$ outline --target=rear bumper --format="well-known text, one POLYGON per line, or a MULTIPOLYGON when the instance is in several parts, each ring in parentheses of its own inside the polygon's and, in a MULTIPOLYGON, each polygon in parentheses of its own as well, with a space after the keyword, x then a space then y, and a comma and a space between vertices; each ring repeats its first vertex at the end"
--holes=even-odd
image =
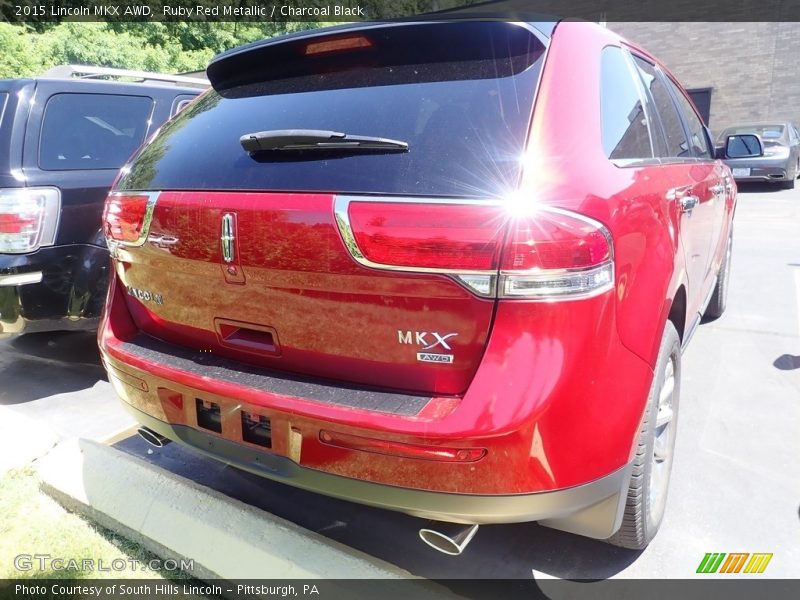
POLYGON ((477 372, 464 396, 424 396, 420 406, 405 392, 374 390, 278 371, 187 345, 176 345, 147 336, 134 321, 129 307, 139 303, 114 277, 98 339, 106 370, 117 394, 141 422, 161 434, 260 475, 328 495, 440 520, 475 523, 532 521, 591 537, 610 537, 618 525, 627 490, 628 472, 653 374, 651 367, 619 342, 613 294, 567 303, 498 303, 494 328, 477 372), (254 422, 266 423, 269 442, 252 434, 254 422))
POLYGON ((724 161, 732 170, 745 168, 750 170, 750 174, 746 176, 733 174, 736 181, 782 181, 791 180, 795 175, 792 168, 793 166, 788 158, 772 159, 763 157, 754 159, 729 159, 724 161))
POLYGON ((109 267, 109 255, 106 248, 85 244, 43 248, 31 254, 0 254, 0 338, 26 333, 59 330, 83 330, 96 328, 101 314, 107 286, 109 267))
POLYGON ((267 478, 321 494, 366 505, 397 511, 423 518, 460 523, 492 524, 537 521, 547 526, 599 539, 608 538, 619 528, 631 471, 630 464, 598 480, 568 489, 530 494, 488 495, 445 493, 383 485, 335 475, 303 467, 289 458, 255 449, 247 445, 233 442, 191 427, 166 423, 124 403, 126 408, 138 422, 166 437, 206 455, 241 469, 267 478))

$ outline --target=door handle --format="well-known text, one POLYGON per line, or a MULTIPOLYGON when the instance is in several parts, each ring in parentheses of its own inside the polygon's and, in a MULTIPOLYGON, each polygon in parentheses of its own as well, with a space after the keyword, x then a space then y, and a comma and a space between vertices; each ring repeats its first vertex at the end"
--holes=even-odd
POLYGON ((682 212, 691 212, 699 203, 699 197, 692 195, 685 195, 679 199, 682 212))
POLYGON ((726 188, 726 187, 721 184, 718 184, 711 187, 710 190, 713 194, 718 196, 723 194, 725 192, 726 188))

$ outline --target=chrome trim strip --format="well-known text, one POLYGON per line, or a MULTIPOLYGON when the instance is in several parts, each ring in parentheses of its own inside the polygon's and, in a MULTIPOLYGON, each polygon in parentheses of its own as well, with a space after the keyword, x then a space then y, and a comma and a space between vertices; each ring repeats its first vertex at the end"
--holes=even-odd
POLYGON ((144 191, 126 190, 122 191, 111 192, 108 196, 147 196, 148 198, 142 229, 139 238, 134 242, 126 242, 109 239, 106 235, 106 242, 112 254, 117 246, 140 247, 147 241, 155 207, 158 198, 161 192, 159 191, 144 191))
POLYGON ((43 275, 41 271, 34 272, 22 273, 6 275, 0 275, 0 287, 10 287, 14 286, 41 283, 43 275))

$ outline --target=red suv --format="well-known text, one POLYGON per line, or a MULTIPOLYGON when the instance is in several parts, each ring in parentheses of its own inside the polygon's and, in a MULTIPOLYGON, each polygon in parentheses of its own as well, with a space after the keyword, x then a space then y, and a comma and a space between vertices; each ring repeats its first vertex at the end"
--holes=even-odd
POLYGON ((316 492, 440 521, 421 531, 422 538, 442 551, 458 555, 480 524, 532 521, 632 548, 642 548, 654 537, 663 515, 675 439, 682 351, 703 316, 720 316, 725 306, 736 189, 727 167, 713 157, 710 136, 683 90, 652 56, 591 23, 521 23, 461 21, 361 24, 290 35, 234 49, 217 57, 207 68, 212 88, 170 122, 125 166, 105 206, 104 227, 115 268, 99 340, 110 381, 153 444, 175 440, 245 470, 316 492))

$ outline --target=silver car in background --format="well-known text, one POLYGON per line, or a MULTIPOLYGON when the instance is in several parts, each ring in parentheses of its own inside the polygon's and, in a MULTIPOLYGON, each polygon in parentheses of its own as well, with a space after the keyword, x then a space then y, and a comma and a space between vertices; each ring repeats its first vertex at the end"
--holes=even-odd
POLYGON ((725 129, 718 138, 717 148, 724 147, 729 136, 745 134, 753 134, 759 136, 763 145, 763 155, 743 158, 724 158, 724 162, 731 168, 734 179, 738 182, 759 180, 779 183, 784 187, 792 189, 800 172, 800 129, 792 122, 770 122, 739 125, 725 129))

